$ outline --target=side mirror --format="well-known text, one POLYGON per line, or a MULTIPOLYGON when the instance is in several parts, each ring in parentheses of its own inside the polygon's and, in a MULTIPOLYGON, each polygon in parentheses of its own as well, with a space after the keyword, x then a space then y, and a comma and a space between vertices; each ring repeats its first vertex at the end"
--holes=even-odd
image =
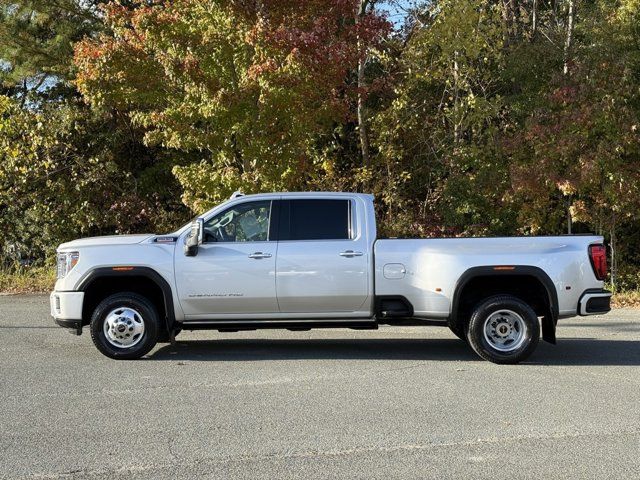
POLYGON ((202 218, 198 218, 191 224, 191 230, 189 234, 186 238, 184 248, 184 252, 185 256, 196 256, 198 252, 198 247, 203 243, 204 225, 204 221, 202 218))

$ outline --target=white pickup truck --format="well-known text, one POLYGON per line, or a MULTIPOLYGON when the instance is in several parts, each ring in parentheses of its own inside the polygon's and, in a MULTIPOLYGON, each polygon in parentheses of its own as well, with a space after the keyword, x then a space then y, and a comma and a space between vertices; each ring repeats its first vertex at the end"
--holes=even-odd
POLYGON ((171 342, 181 330, 209 329, 231 331, 276 328, 295 330, 342 327, 375 330, 380 325, 446 325, 482 358, 497 363, 518 363, 533 353, 542 331, 543 339, 554 344, 557 319, 609 312, 611 293, 603 289, 607 266, 602 236, 519 237, 515 238, 377 239, 372 195, 345 193, 275 193, 246 196, 238 194, 173 233, 162 235, 133 235, 86 238, 59 245, 57 256, 57 283, 50 297, 51 313, 57 323, 80 335, 85 324, 89 326, 94 343, 101 353, 116 359, 136 359, 146 354, 159 342, 171 342))

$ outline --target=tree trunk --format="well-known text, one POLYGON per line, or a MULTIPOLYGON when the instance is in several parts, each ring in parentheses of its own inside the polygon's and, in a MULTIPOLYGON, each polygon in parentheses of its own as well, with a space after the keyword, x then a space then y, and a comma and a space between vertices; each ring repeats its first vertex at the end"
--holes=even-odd
POLYGON ((566 37, 565 42, 564 48, 563 71, 564 75, 569 75, 569 64, 571 60, 571 51, 573 40, 574 21, 575 13, 575 0, 569 0, 569 7, 567 21, 566 37))
POLYGON ((616 238, 615 234, 616 230, 616 218, 614 213, 611 227, 610 232, 610 240, 611 262, 611 282, 612 290, 615 294, 616 290, 617 265, 616 263, 617 259, 616 254, 616 238))
POLYGON ((20 103, 20 108, 23 108, 26 102, 28 91, 27 79, 25 78, 24 77, 22 84, 22 95, 20 103))
POLYGON ((370 166, 370 152, 368 126, 368 113, 365 104, 365 98, 363 90, 365 83, 364 72, 366 59, 360 59, 358 67, 358 88, 357 111, 357 116, 360 142, 363 164, 366 168, 370 166))
POLYGON ((503 0, 502 4, 503 6, 502 14, 505 33, 504 34, 504 40, 505 46, 509 46, 511 44, 517 39, 517 35, 519 19, 519 7, 516 2, 518 0, 503 0))
POLYGON ((454 83, 453 87, 454 105, 454 114, 453 118, 454 124, 454 143, 459 143, 461 135, 460 134, 460 126, 458 120, 459 111, 458 104, 458 91, 459 69, 458 60, 457 62, 458 54, 457 49, 454 53, 453 70, 453 77, 454 83))
POLYGON ((537 14, 538 4, 538 0, 533 0, 532 11, 532 21, 531 40, 534 41, 537 33, 538 19, 537 14))
MULTIPOLYGON (((359 54, 357 72, 357 86, 358 90, 357 97, 357 116, 360 146, 363 166, 370 167, 370 150, 368 126, 368 114, 365 103, 365 94, 364 90, 366 86, 365 70, 367 58, 366 51, 366 47, 358 37, 358 52, 359 54)), ((370 0, 361 0, 356 19, 358 25, 366 14, 367 7, 371 4, 370 0)))

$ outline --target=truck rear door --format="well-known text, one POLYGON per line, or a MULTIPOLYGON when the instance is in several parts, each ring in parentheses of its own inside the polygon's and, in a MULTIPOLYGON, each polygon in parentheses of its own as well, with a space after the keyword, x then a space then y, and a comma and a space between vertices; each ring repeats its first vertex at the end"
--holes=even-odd
POLYGON ((278 238, 278 251, 276 263, 276 289, 279 308, 282 313, 344 313, 360 311, 367 300, 369 289, 369 254, 365 232, 357 232, 355 226, 355 202, 347 196, 343 198, 333 196, 326 198, 302 198, 282 199, 280 207, 278 238))

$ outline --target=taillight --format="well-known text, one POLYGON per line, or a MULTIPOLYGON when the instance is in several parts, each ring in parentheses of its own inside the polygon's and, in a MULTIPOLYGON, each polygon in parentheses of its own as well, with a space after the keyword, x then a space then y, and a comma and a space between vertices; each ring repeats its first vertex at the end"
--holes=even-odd
POLYGON ((589 255, 591 262, 592 267, 595 275, 598 280, 602 280, 606 279, 607 271, 606 248, 602 245, 589 245, 589 255))

